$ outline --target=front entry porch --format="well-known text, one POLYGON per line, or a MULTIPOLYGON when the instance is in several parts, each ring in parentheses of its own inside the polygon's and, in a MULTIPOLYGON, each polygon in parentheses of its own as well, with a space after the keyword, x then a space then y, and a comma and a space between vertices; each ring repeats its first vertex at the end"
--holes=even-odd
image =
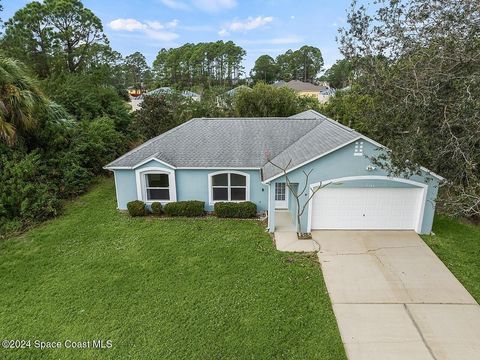
POLYGON ((315 241, 310 239, 304 240, 299 240, 297 236, 295 222, 288 210, 275 210, 275 226, 274 237, 277 250, 285 252, 315 252, 319 251, 319 246, 315 241))

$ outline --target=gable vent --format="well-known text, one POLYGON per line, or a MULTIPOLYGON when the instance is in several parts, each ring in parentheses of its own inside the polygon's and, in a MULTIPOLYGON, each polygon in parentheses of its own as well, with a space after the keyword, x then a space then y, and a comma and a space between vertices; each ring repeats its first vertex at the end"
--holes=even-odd
POLYGON ((354 156, 363 156, 363 141, 356 141, 355 144, 354 152, 354 156))

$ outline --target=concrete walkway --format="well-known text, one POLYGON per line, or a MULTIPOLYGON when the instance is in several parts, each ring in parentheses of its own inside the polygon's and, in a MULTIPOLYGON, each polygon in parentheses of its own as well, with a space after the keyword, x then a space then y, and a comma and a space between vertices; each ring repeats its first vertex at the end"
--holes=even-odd
POLYGON ((312 234, 320 246, 318 254, 326 284, 337 320, 344 345, 350 360, 467 360, 480 359, 480 307, 466 290, 416 233, 400 231, 319 231, 312 234))
POLYGON ((319 246, 314 240, 298 240, 296 232, 296 228, 289 212, 285 210, 286 211, 276 211, 275 216, 276 222, 276 226, 274 234, 276 248, 280 251, 289 252, 315 252, 319 251, 319 246))

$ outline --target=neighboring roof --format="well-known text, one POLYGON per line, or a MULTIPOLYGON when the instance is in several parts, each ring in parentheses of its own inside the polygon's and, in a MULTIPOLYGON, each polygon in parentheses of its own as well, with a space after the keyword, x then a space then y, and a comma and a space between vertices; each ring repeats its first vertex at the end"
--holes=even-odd
POLYGON ((224 95, 233 96, 241 89, 252 90, 251 88, 245 85, 241 85, 239 86, 234 88, 224 93, 224 95))
MULTIPOLYGON (((171 94, 175 92, 175 90, 174 90, 169 87, 161 87, 156 89, 155 89, 144 94, 141 96, 149 96, 161 94, 171 94)), ((187 90, 181 92, 182 95, 186 97, 200 97, 200 95, 191 91, 187 90)))
POLYGON ((319 92, 326 89, 328 87, 315 85, 314 84, 297 80, 292 80, 288 82, 280 81, 275 83, 271 86, 278 87, 287 87, 296 91, 303 92, 301 91, 315 92, 319 92))

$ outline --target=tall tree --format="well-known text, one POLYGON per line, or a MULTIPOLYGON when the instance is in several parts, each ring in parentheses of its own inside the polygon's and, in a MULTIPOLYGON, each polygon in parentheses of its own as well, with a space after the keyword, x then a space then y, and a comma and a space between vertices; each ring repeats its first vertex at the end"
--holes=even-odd
POLYGON ((78 0, 46 0, 42 3, 34 1, 17 11, 11 19, 5 23, 5 36, 2 40, 1 45, 6 54, 19 59, 31 65, 40 77, 47 77, 55 70, 59 72, 65 70, 76 73, 86 67, 89 60, 95 55, 93 48, 95 44, 107 44, 108 40, 103 33, 103 29, 100 19, 96 16, 78 0))
POLYGON ((125 62, 124 60, 127 81, 127 85, 128 84, 136 89, 141 90, 146 88, 148 82, 151 80, 151 72, 146 60, 145 56, 139 52, 136 52, 125 57, 125 62))
POLYGON ((51 75, 51 71, 54 48, 53 39, 54 31, 50 24, 45 20, 46 16, 46 10, 44 5, 38 2, 32 2, 16 12, 13 17, 5 23, 5 35, 1 42, 1 46, 7 55, 15 58, 31 66, 42 79, 51 75))
POLYGON ((274 59, 268 55, 262 55, 256 60, 253 68, 250 73, 253 80, 259 81, 263 81, 267 83, 272 83, 276 79, 277 73, 277 66, 274 59))
POLYGON ((92 44, 108 42, 106 37, 103 33, 103 27, 99 18, 94 15, 92 11, 84 7, 81 1, 77 0, 45 0, 44 4, 46 11, 46 20, 55 29, 54 44, 64 50, 60 52, 70 72, 76 72, 84 66, 86 60, 91 54, 90 52, 92 44))
POLYGON ((401 1, 382 1, 371 11, 353 1, 348 17, 348 25, 340 34, 341 52, 352 63, 355 75, 352 93, 344 99, 349 100, 362 96, 371 99, 366 106, 358 108, 356 114, 363 110, 364 125, 371 137, 385 144, 391 151, 389 157, 393 166, 378 157, 374 160, 397 174, 417 172, 421 164, 449 179, 441 193, 441 204, 452 213, 468 216, 480 216, 480 80, 480 9, 477 2, 468 0, 441 0, 437 1, 405 0, 401 1))
POLYGON ((300 49, 293 51, 290 49, 283 54, 277 55, 276 62, 278 69, 278 76, 277 80, 282 80, 287 81, 294 80, 298 80, 306 82, 314 82, 318 74, 321 70, 324 64, 322 54, 320 49, 312 46, 304 45, 300 49))
POLYGON ((217 85, 233 84, 243 72, 243 68, 241 64, 245 56, 245 50, 235 44, 231 41, 226 42, 220 41, 215 42, 193 44, 189 43, 177 48, 167 49, 161 49, 158 54, 153 64, 153 69, 155 74, 156 80, 159 84, 182 88, 197 85, 202 85, 206 86, 217 85))
POLYGON ((306 82, 314 82, 318 74, 322 68, 324 63, 321 51, 315 47, 304 45, 298 50, 293 53, 293 56, 295 60, 297 72, 297 79, 306 82))

